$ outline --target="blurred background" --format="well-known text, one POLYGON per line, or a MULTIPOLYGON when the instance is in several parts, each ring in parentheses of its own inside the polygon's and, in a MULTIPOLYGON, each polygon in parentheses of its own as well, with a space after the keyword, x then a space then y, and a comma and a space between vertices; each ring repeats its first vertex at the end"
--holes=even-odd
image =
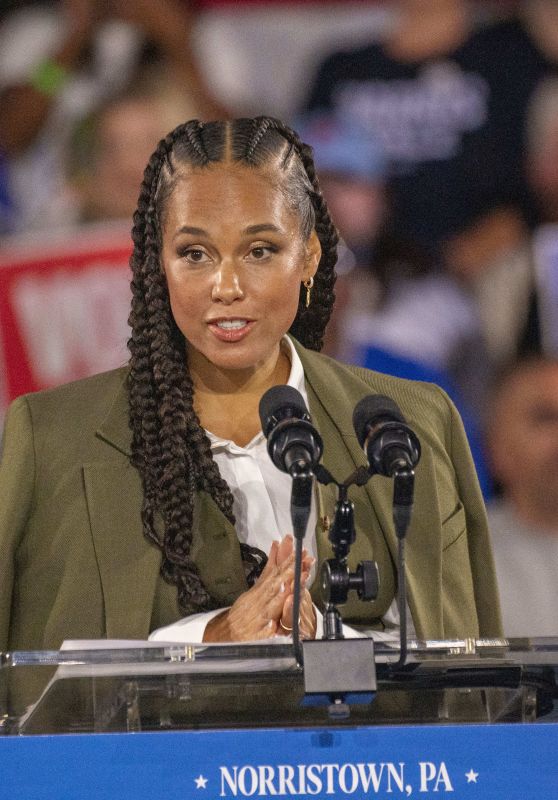
POLYGON ((0 8, 0 418, 13 397, 126 363, 130 229, 144 165, 160 138, 184 119, 270 114, 291 123, 314 149, 318 173, 341 236, 336 309, 328 335, 326 352, 342 360, 400 376, 435 382, 450 394, 462 414, 494 531, 501 582, 518 604, 517 583, 535 567, 540 578, 523 622, 516 607, 506 617, 507 633, 555 632, 558 615, 558 211, 558 0, 328 0, 60 0, 56 2, 2 2, 0 8), (512 530, 517 539, 515 564, 501 560, 497 550, 508 552, 512 530))

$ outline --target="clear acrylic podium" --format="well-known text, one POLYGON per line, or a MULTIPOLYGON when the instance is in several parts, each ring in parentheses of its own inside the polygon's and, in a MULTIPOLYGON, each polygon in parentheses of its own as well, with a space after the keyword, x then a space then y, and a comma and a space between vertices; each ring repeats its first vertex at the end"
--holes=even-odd
POLYGON ((410 642, 407 666, 394 674, 399 650, 378 642, 375 647, 377 690, 373 702, 351 705, 348 719, 333 718, 326 706, 308 707, 302 704, 304 696, 304 671, 296 664, 290 644, 239 645, 129 644, 107 647, 102 641, 88 644, 88 648, 4 653, 0 658, 0 733, 8 736, 63 733, 142 732, 184 730, 245 729, 261 727, 323 727, 524 722, 558 722, 558 638, 549 639, 473 640, 410 642))

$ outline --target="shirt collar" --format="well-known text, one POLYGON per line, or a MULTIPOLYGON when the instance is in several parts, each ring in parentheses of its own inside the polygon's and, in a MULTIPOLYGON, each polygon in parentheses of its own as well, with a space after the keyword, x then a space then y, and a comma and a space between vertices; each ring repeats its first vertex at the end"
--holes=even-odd
MULTIPOLYGON (((282 339, 280 344, 281 348, 290 360, 291 368, 287 384, 298 390, 302 395, 306 403, 308 402, 307 397, 304 378, 304 371, 302 363, 298 354, 290 338, 285 335, 282 339)), ((240 452, 252 448, 261 442, 264 438, 262 432, 258 433, 243 449, 231 441, 217 436, 209 431, 204 431, 208 437, 210 442, 211 450, 225 448, 233 452, 240 452)))

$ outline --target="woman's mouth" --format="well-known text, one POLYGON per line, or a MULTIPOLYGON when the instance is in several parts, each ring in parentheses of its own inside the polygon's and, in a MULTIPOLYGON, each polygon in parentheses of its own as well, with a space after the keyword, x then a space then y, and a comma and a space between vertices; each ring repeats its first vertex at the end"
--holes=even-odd
POLYGON ((232 319, 222 319, 209 322, 208 326, 215 337, 224 342, 237 342, 244 338, 250 331, 254 325, 254 321, 241 318, 236 318, 232 319))

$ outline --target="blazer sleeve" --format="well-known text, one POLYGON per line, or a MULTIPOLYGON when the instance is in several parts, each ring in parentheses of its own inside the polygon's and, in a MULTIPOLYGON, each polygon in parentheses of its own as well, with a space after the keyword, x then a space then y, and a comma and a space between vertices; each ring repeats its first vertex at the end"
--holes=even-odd
POLYGON ((501 637, 503 632, 497 581, 484 502, 461 417, 452 402, 447 399, 450 410, 450 453, 455 469, 458 491, 465 510, 469 557, 478 619, 480 636, 484 638, 501 637))
POLYGON ((32 506, 35 475, 35 460, 31 417, 26 397, 19 397, 11 405, 7 413, 2 444, 3 448, 0 464, 0 651, 6 650, 9 644, 9 635, 14 583, 15 563, 18 546, 24 534, 32 506))

